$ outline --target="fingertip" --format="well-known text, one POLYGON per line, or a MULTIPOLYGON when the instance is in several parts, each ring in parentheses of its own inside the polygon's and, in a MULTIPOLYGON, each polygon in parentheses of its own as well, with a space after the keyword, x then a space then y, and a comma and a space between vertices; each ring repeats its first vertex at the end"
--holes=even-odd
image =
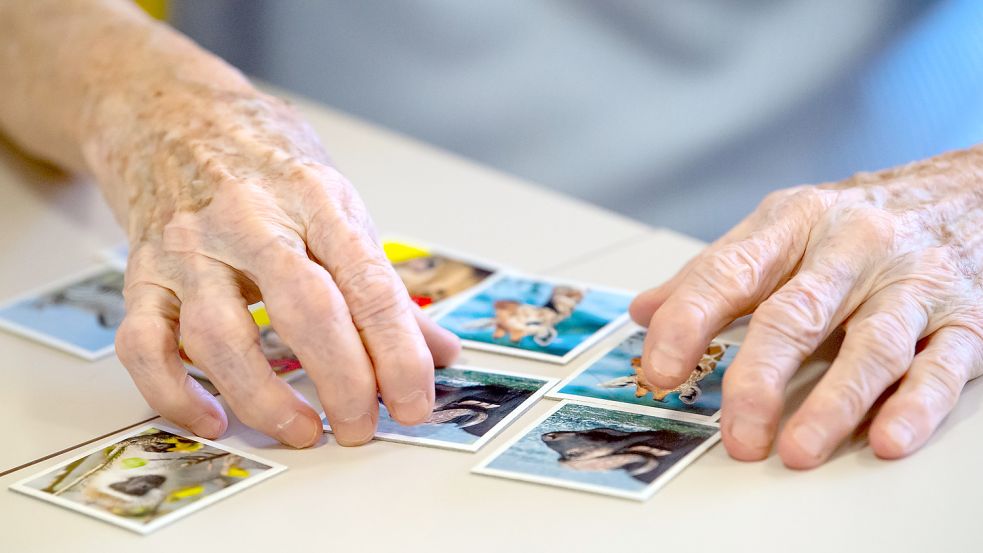
POLYGON ((428 394, 421 390, 416 390, 392 402, 387 404, 391 417, 400 424, 408 426, 419 424, 426 421, 432 413, 433 409, 433 399, 432 394, 428 394))
POLYGON ((792 422, 784 429, 778 442, 777 451, 785 466, 792 469, 801 470, 807 470, 817 467, 825 462, 831 451, 828 441, 828 434, 824 428, 814 422, 804 421, 800 423, 792 422))
POLYGON ((883 459, 899 459, 907 456, 919 448, 918 433, 914 426, 903 417, 899 416, 886 421, 878 420, 871 426, 868 439, 872 449, 876 456, 883 459))
POLYGON ((696 363, 691 366, 687 365, 681 353, 673 348, 667 348, 663 343, 655 341, 651 350, 643 362, 643 370, 645 375, 652 383, 660 388, 671 390, 685 382, 696 363))
POLYGON ((420 309, 416 307, 414 314, 423 336, 432 356, 434 367, 444 367, 453 363, 459 356, 462 348, 460 339, 453 333, 439 325, 420 309))
POLYGON ((223 416, 221 420, 213 413, 207 412, 201 414, 188 425, 188 430, 198 436, 209 439, 217 439, 227 430, 227 420, 223 416))
POLYGON ((352 447, 362 445, 370 441, 374 438, 376 427, 376 421, 369 412, 344 419, 332 424, 332 431, 338 444, 347 447, 352 447))
POLYGON ((742 461, 759 461, 767 458, 771 450, 774 434, 768 421, 745 415, 739 414, 732 417, 725 417, 722 426, 722 440, 730 456, 735 459, 742 461))
POLYGON ((665 299, 662 293, 662 287, 658 287, 643 292, 637 295, 631 302, 628 309, 630 316, 634 322, 642 326, 648 326, 655 312, 665 299))
POLYGON ((274 437, 284 444, 299 449, 308 448, 318 443, 323 435, 323 425, 312 409, 297 409, 283 421, 276 425, 274 437))
POLYGON ((456 361, 462 350, 462 346, 459 337, 449 331, 438 326, 432 340, 430 336, 427 336, 427 342, 432 354, 435 367, 445 367, 456 361))

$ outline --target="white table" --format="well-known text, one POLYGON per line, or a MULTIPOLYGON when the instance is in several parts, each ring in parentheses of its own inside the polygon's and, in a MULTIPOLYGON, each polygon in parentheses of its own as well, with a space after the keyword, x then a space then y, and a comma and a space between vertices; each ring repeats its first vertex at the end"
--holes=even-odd
MULTIPOLYGON (((468 474, 471 467, 553 404, 542 401, 477 455, 376 441, 359 448, 342 448, 326 437, 317 447, 301 451, 284 448, 233 420, 222 442, 290 466, 285 473, 145 537, 12 492, 0 491, 0 551, 165 551, 193 547, 200 550, 432 551, 442 549, 477 551, 614 551, 632 548, 711 551, 976 550, 976 512, 983 479, 975 473, 983 460, 983 414, 978 413, 983 388, 970 384, 961 403, 926 450, 902 462, 879 462, 861 440, 847 446, 826 466, 808 473, 785 470, 777 458, 749 464, 732 461, 718 445, 646 504, 468 474)), ((490 258, 521 270, 640 290, 670 275, 701 248, 700 242, 668 231, 652 229, 302 100, 300 104, 343 170, 357 185, 382 230, 415 237, 490 258), (521 236, 503 221, 523 221, 521 236)), ((0 488, 77 454, 76 450, 35 461, 154 417, 115 358, 89 363, 5 333, 0 333, 4 385, 0 394, 0 473, 29 462, 32 466, 0 476, 0 488)), ((8 148, 0 148, 0 182, 6 201, 0 204, 0 297, 10 296, 90 265, 97 250, 123 239, 93 186, 81 179, 71 179, 19 157, 8 148)), ((564 367, 465 350, 463 363, 561 377, 578 368, 584 357, 564 367)), ((302 378, 296 386, 316 403, 311 384, 302 378)), ((826 362, 815 359, 805 374, 820 372, 826 362)))

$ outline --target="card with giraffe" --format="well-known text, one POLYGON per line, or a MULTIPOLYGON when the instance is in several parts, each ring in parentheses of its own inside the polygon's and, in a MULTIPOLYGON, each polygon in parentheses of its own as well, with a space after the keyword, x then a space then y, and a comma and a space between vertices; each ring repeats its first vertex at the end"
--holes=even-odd
POLYGON ((508 354, 561 364, 567 363, 627 320, 627 309, 633 293, 567 281, 504 272, 448 307, 436 319, 439 324, 461 338, 465 347, 508 354))
POLYGON ((626 338, 565 379, 546 396, 553 399, 572 399, 606 406, 621 407, 628 405, 639 406, 654 414, 674 412, 697 421, 715 421, 719 416, 723 376, 739 350, 739 343, 718 338, 711 341, 688 379, 677 387, 670 389, 661 388, 648 381, 641 369, 642 352, 646 331, 636 326, 626 338))

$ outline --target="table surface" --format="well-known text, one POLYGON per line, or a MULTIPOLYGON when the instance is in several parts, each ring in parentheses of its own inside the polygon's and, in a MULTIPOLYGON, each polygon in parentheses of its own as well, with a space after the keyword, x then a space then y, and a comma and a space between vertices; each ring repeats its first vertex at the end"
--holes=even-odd
MULTIPOLYGON (((695 547, 708 551, 936 550, 977 544, 973 522, 982 479, 972 472, 983 458, 981 388, 973 384, 927 449, 905 460, 890 463, 876 459, 861 437, 848 444, 823 468, 806 472, 788 471, 775 456, 759 463, 736 463, 717 445, 646 503, 469 474, 469 469, 554 404, 544 399, 477 454, 382 442, 343 449, 326 436, 318 446, 302 451, 285 448, 233 420, 221 442, 289 466, 286 472, 145 537, 20 494, 0 491, 0 551, 172 551, 182 543, 247 551, 295 546, 303 549, 411 551, 451 547, 479 551, 615 550, 634 546, 657 549, 695 547)), ((535 186, 321 106, 296 99, 341 168, 358 187, 383 232, 419 238, 532 272, 639 291, 669 276, 702 247, 700 242, 667 230, 655 229, 535 186)), ((0 489, 78 454, 80 445, 111 436, 154 417, 114 356, 90 363, 7 333, 0 333, 0 348, 5 354, 0 414, 0 489)), ((0 143, 0 182, 6 201, 0 203, 0 298, 13 296, 96 263, 98 251, 124 239, 92 183, 32 162, 0 143)), ((577 369, 589 354, 563 366, 466 350, 460 362, 560 378, 577 369)), ((792 405, 828 363, 821 356, 812 360, 791 387, 792 405)), ((303 378, 294 385, 317 405, 311 384, 303 378)), ((611 335, 598 349, 618 339, 611 335)))

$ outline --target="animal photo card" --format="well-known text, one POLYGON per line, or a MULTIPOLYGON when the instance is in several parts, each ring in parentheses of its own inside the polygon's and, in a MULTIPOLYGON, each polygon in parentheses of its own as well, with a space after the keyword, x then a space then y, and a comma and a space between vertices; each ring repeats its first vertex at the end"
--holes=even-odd
POLYGON ((723 375, 734 358, 740 346, 735 343, 718 339, 712 341, 689 377, 684 383, 672 389, 659 388, 646 379, 641 369, 642 349, 646 333, 644 329, 633 332, 615 347, 562 381, 558 387, 548 393, 548 397, 556 399, 571 399, 618 407, 627 404, 649 408, 655 411, 672 411, 703 421, 715 421, 719 416, 723 375))
POLYGON ((615 409, 567 401, 563 401, 524 432, 506 444, 472 470, 476 473, 562 487, 637 500, 647 499, 719 440, 719 427, 715 424, 683 420, 673 417, 657 417, 626 409, 615 409))
MULTIPOLYGON (((305 373, 298 358, 272 327, 266 308, 261 302, 250 306, 250 311, 254 321, 258 325, 260 346, 269 363, 272 370, 285 381, 292 381, 300 377, 305 373)), ((208 380, 206 373, 194 365, 193 361, 181 346, 180 354, 188 371, 192 376, 208 380)))
POLYGON ((383 240, 383 248, 387 257, 406 287, 413 301, 426 310, 436 309, 447 301, 481 284, 498 271, 495 264, 477 259, 443 248, 424 245, 419 242, 393 238, 383 240))
POLYGON ((148 426, 95 448, 62 464, 13 484, 11 489, 120 526, 142 534, 147 534, 175 520, 283 471, 286 467, 203 439, 189 437, 155 426, 148 426))
MULTIPOLYGON (((530 407, 551 387, 556 384, 557 380, 463 366, 454 366, 435 371, 435 407, 428 421, 415 426, 403 426, 392 419, 380 401, 380 413, 376 438, 381 440, 424 445, 471 452, 477 451, 530 407)), ((322 413, 325 431, 330 431, 330 426, 322 413)))
POLYGON ((632 294, 625 292, 537 277, 530 277, 513 274, 503 274, 447 308, 436 319, 440 325, 459 336, 466 347, 504 353, 556 363, 566 363, 628 319, 627 310, 632 294))
POLYGON ((116 331, 122 321, 125 312, 123 296, 123 272, 116 268, 105 266, 100 266, 7 302, 0 307, 0 327, 76 355, 87 360, 94 360, 113 352, 116 331))

